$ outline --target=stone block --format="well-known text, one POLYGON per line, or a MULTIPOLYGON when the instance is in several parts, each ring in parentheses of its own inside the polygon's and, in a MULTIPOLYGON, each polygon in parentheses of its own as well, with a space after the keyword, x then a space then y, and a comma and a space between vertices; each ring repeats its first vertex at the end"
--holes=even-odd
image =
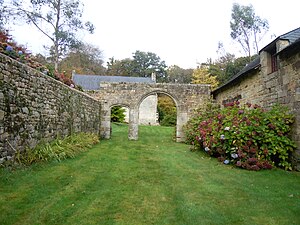
POLYGON ((1 110, 0 111, 0 119, 1 121, 4 120, 5 115, 5 111, 1 110))

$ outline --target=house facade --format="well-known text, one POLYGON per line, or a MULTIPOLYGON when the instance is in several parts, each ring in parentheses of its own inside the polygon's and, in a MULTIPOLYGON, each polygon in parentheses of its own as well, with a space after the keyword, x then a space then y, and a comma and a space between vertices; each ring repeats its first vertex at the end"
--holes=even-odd
POLYGON ((270 108, 273 104, 278 103, 288 107, 295 116, 295 121, 292 133, 292 138, 296 143, 298 148, 294 156, 294 163, 298 165, 298 170, 300 170, 300 28, 291 31, 278 37, 268 45, 261 49, 257 58, 250 63, 239 73, 234 76, 227 82, 212 92, 213 97, 218 104, 222 105, 225 103, 238 100, 243 104, 248 102, 260 105, 266 108, 270 108))

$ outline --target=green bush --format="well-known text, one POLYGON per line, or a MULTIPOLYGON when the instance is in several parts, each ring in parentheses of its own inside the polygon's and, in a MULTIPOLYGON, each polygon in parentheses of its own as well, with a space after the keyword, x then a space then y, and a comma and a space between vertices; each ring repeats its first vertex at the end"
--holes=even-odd
POLYGON ((289 114, 287 109, 278 105, 274 105, 269 111, 263 109, 259 106, 248 103, 242 107, 239 106, 239 102, 227 103, 222 109, 211 106, 213 105, 208 106, 206 110, 200 110, 195 117, 191 119, 185 127, 185 131, 189 144, 191 144, 197 149, 202 149, 210 155, 217 158, 225 164, 232 164, 245 169, 251 170, 270 169, 274 166, 282 167, 287 170, 291 170, 290 156, 292 152, 296 147, 289 137, 290 127, 294 120, 293 116, 289 114))
POLYGON ((170 127, 176 126, 176 112, 174 113, 165 115, 161 122, 160 123, 161 126, 172 126, 170 127))
POLYGON ((15 157, 15 161, 19 164, 26 165, 30 165, 34 163, 45 161, 60 161, 67 158, 73 158, 80 153, 86 151, 90 148, 95 144, 99 142, 98 136, 94 134, 88 133, 77 133, 79 134, 74 134, 63 139, 57 139, 49 143, 42 143, 32 149, 27 149, 23 152, 17 152, 15 157))
POLYGON ((126 110, 120 106, 114 106, 113 108, 112 106, 111 113, 111 121, 113 122, 117 122, 124 123, 125 121, 125 112, 126 110))
POLYGON ((159 124, 162 126, 176 126, 177 114, 176 106, 174 101, 168 96, 163 94, 159 94, 161 95, 158 95, 158 101, 157 108, 159 124))

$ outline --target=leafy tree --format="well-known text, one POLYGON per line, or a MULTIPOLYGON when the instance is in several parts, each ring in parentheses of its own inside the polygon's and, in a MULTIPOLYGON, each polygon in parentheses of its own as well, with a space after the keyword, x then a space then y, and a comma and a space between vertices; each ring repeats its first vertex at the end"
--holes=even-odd
POLYGON ((256 16, 253 6, 251 4, 248 6, 239 5, 238 3, 234 3, 232 9, 231 19, 230 23, 231 33, 231 37, 239 43, 249 58, 249 62, 251 59, 252 49, 255 49, 256 53, 258 53, 258 43, 266 32, 268 31, 269 27, 268 21, 266 19, 262 19, 258 16, 256 16))
MULTIPOLYGON (((225 49, 223 45, 223 43, 219 42, 218 44, 218 48, 217 52, 219 56, 220 57, 215 60, 209 59, 206 61, 208 62, 201 64, 207 66, 208 70, 208 71, 211 75, 216 76, 218 81, 220 85, 224 83, 230 79, 230 78, 238 73, 249 63, 249 58, 247 57, 242 57, 236 58, 234 54, 228 53, 225 49)), ((253 55, 250 59, 253 60, 257 57, 257 55, 253 55)))
POLYGON ((132 70, 132 76, 141 77, 151 77, 151 73, 156 73, 157 81, 160 82, 165 82, 166 80, 166 71, 167 65, 166 67, 165 61, 161 61, 160 57, 158 56, 154 53, 148 52, 137 51, 133 53, 132 70))
POLYGON ((83 11, 82 7, 83 7, 82 3, 78 0, 30 0, 30 2, 13 0, 9 2, 4 6, 6 10, 5 13, 10 15, 11 20, 23 20, 27 23, 33 25, 52 42, 51 52, 54 58, 55 70, 57 70, 60 58, 71 48, 77 47, 80 43, 76 35, 80 30, 86 30, 92 34, 95 28, 91 22, 83 22, 81 19, 83 11))
POLYGON ((112 106, 111 113, 111 121, 114 122, 119 122, 123 123, 125 120, 125 109, 120 106, 114 106, 113 108, 112 106))
POLYGON ((168 68, 166 72, 166 82, 171 83, 191 83, 192 79, 193 69, 185 69, 178 67, 180 66, 174 65, 169 67, 168 68))
POLYGON ((116 60, 111 57, 107 63, 107 75, 120 76, 143 77, 151 77, 152 73, 156 73, 157 80, 160 82, 165 82, 167 74, 166 71, 166 67, 165 62, 160 59, 155 53, 148 52, 136 51, 133 55, 133 59, 128 58, 121 60, 116 60))
POLYGON ((176 121, 177 115, 176 106, 173 100, 168 96, 163 94, 159 94, 158 97, 158 102, 157 106, 159 117, 159 121, 160 125, 165 126, 176 126, 176 121))
POLYGON ((101 75, 105 74, 105 69, 103 65, 104 62, 103 59, 102 51, 97 47, 90 44, 81 44, 78 48, 72 49, 71 50, 61 62, 59 66, 60 71, 66 71, 64 72, 68 75, 72 75, 71 74, 74 69, 77 73, 84 74, 96 74, 101 75))
POLYGON ((107 61, 107 69, 106 74, 110 76, 131 76, 132 74, 132 59, 126 58, 127 59, 117 60, 113 59, 115 58, 110 58, 108 63, 107 61))
POLYGON ((210 74, 209 71, 208 66, 204 65, 201 65, 201 66, 194 70, 192 77, 192 83, 195 84, 210 84, 212 89, 216 88, 218 85, 217 77, 210 74))

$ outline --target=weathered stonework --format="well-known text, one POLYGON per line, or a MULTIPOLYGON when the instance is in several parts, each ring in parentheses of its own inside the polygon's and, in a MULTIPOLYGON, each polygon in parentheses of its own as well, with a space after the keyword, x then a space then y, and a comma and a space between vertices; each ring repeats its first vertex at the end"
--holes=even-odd
MULTIPOLYGON (((139 111, 139 125, 149 125, 154 126, 159 125, 158 118, 157 106, 158 102, 158 97, 155 93, 154 95, 151 95, 144 99, 144 101, 140 104, 139 111)), ((125 110, 124 114, 125 116, 124 121, 125 123, 129 123, 129 109, 125 107, 121 107, 125 110)))
POLYGON ((88 92, 90 95, 102 102, 101 113, 101 136, 106 139, 110 138, 110 119, 111 107, 118 105, 119 106, 124 106, 129 108, 129 128, 128 135, 129 139, 134 140, 138 139, 139 106, 145 98, 151 95, 160 93, 168 95, 174 100, 177 108, 177 115, 176 138, 178 142, 184 141, 185 137, 182 128, 183 126, 193 114, 195 109, 203 106, 206 102, 210 100, 210 85, 180 84, 163 84, 155 83, 157 84, 127 83, 100 83, 100 90, 88 92))
POLYGON ((60 136, 64 136, 76 132, 90 132, 99 134, 100 124, 100 103, 86 94, 71 88, 54 79, 39 72, 4 55, 0 54, 0 162, 11 158, 17 150, 21 151, 28 147, 33 147, 42 140, 48 141, 60 136))
POLYGON ((159 125, 158 118, 157 106, 158 102, 158 98, 157 94, 156 94, 149 96, 142 101, 139 108, 139 124, 142 125, 159 125))

